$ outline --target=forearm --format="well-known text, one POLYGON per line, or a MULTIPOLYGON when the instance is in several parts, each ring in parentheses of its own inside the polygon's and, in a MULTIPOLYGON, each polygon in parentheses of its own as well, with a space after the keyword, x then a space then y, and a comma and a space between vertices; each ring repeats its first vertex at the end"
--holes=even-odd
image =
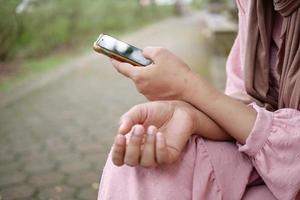
POLYGON ((183 99, 193 105, 201 111, 208 115, 210 118, 220 126, 229 134, 234 138, 241 143, 245 143, 246 138, 247 138, 251 131, 255 121, 257 113, 253 108, 246 105, 239 101, 220 92, 211 85, 211 84, 194 74, 191 78, 189 82, 191 90, 190 90, 184 95, 183 99))
POLYGON ((199 135, 205 138, 212 140, 224 141, 225 140, 232 140, 233 138, 222 128, 214 121, 210 118, 204 113, 198 110, 197 109, 196 124, 196 130, 195 134, 199 135))

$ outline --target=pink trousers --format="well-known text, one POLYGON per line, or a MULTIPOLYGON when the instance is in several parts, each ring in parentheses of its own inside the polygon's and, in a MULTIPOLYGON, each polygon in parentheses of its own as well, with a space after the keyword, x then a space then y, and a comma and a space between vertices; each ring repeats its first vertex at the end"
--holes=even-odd
POLYGON ((179 160, 171 165, 161 166, 154 168, 131 167, 127 166, 117 167, 112 163, 110 154, 104 168, 101 180, 98 196, 98 200, 141 200, 166 200, 170 199, 175 200, 213 200, 224 199, 233 200, 237 199, 256 200, 272 200, 276 199, 262 181, 259 181, 259 177, 253 168, 247 156, 238 151, 235 144, 228 142, 216 142, 205 140, 198 136, 193 136, 188 143, 183 152, 179 160))

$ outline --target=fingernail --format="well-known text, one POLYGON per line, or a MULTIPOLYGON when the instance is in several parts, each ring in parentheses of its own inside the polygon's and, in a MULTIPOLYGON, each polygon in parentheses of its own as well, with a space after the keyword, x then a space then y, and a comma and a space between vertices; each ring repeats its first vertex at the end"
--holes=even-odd
POLYGON ((156 128, 153 126, 152 126, 148 127, 148 129, 147 134, 150 135, 154 135, 155 133, 156 128))
POLYGON ((119 132, 123 132, 122 131, 125 127, 125 123, 120 123, 119 130, 119 132))
POLYGON ((157 138, 158 142, 163 142, 163 136, 161 132, 158 132, 157 134, 157 138))
POLYGON ((136 126, 133 126, 130 131, 132 134, 134 133, 136 128, 134 127, 136 126))
POLYGON ((141 129, 140 128, 136 128, 136 126, 133 131, 133 133, 135 136, 139 136, 143 134, 141 129))

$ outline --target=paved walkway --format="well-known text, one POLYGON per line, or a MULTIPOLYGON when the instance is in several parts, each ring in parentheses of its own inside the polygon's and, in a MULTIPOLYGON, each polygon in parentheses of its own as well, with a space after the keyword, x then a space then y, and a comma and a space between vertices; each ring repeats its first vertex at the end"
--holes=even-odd
MULTIPOLYGON (((76 199, 96 199, 97 191, 102 169, 113 138, 116 132, 119 117, 133 105, 146 100, 135 90, 132 83, 117 73, 111 66, 106 58, 91 52, 69 65, 77 66, 55 79, 24 95, 24 94, 0 108, 0 200, 7 199, 51 199, 55 200, 76 199)), ((201 31, 203 24, 201 20, 201 14, 194 14, 181 18, 172 18, 147 27, 122 39, 141 47, 148 45, 158 45, 167 47, 183 58, 192 66, 203 66, 207 61, 207 52, 204 46, 201 31)))

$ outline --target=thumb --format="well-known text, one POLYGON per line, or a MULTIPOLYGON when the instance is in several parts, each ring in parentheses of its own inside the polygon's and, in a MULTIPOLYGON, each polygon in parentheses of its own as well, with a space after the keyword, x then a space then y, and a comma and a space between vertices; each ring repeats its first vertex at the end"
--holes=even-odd
POLYGON ((145 47, 143 50, 143 54, 146 58, 151 59, 155 63, 159 62, 160 57, 166 50, 164 48, 160 47, 145 47))
POLYGON ((119 133, 121 134, 125 134, 129 132, 134 125, 139 124, 144 124, 145 120, 147 119, 148 111, 145 104, 139 104, 141 105, 137 105, 132 108, 121 117, 120 122, 119 133))

